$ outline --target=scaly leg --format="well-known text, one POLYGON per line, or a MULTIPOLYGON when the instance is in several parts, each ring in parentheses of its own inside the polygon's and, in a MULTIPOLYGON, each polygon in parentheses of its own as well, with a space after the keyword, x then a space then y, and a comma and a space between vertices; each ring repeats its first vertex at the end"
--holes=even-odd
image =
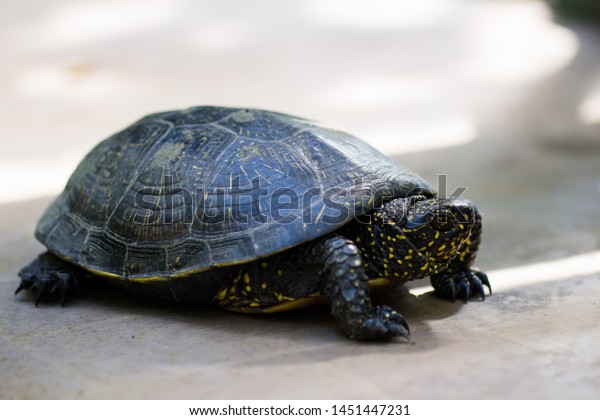
POLYGON ((336 235, 324 239, 313 245, 310 255, 313 260, 321 263, 322 273, 326 278, 324 292, 330 298, 332 315, 341 322, 347 334, 352 338, 368 340, 383 339, 399 335, 409 339, 409 328, 403 317, 396 311, 386 306, 372 306, 370 297, 368 293, 368 277, 365 271, 362 258, 356 245, 350 240, 342 236, 336 235))
POLYGON ((452 260, 447 269, 435 275, 431 276, 431 283, 434 288, 437 295, 454 301, 456 297, 462 297, 466 303, 470 297, 474 295, 479 295, 485 301, 485 294, 483 286, 487 286, 491 295, 491 287, 487 275, 476 268, 471 267, 476 258, 476 254, 481 240, 482 223, 480 214, 477 212, 475 223, 473 227, 469 238, 460 251, 459 255, 452 260))
POLYGON ((401 315, 387 306, 372 307, 368 287, 368 279, 358 247, 350 240, 340 235, 332 235, 293 249, 244 266, 221 290, 215 298, 215 303, 223 308, 239 312, 276 312, 278 305, 298 303, 305 299, 316 301, 320 298, 327 297, 330 301, 332 315, 340 321, 347 334, 352 338, 368 340, 384 339, 396 336, 410 337, 408 326, 401 315))

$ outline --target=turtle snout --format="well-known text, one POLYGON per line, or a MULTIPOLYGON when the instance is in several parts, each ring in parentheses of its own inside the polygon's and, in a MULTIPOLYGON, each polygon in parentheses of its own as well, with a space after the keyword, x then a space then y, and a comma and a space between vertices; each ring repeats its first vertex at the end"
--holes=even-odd
POLYGON ((452 213, 456 218, 460 222, 471 223, 475 222, 477 212, 475 207, 470 201, 463 199, 458 199, 454 200, 449 200, 448 205, 452 213))
POLYGON ((438 206, 438 208, 433 211, 434 215, 432 222, 438 225, 442 228, 451 226, 456 223, 459 224, 466 224, 471 225, 475 223, 476 215, 476 210, 473 204, 467 200, 463 199, 452 199, 441 202, 438 206))

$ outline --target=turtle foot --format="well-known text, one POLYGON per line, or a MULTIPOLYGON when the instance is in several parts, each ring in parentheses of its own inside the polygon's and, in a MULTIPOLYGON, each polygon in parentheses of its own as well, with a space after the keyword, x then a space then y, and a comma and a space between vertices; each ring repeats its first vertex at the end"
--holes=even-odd
POLYGON ((352 326, 347 329, 350 337, 363 340, 377 340, 388 339, 397 336, 401 336, 409 340, 410 338, 410 331, 408 325, 402 316, 398 312, 387 306, 380 306, 372 308, 370 317, 358 324, 352 326))
POLYGON ((46 253, 41 255, 35 260, 21 270, 18 274, 21 279, 19 286, 15 291, 16 294, 23 290, 28 290, 35 293, 35 306, 37 307, 42 300, 47 297, 59 297, 63 307, 69 295, 74 294, 81 298, 81 291, 79 283, 79 279, 81 276, 81 270, 51 254, 46 253))
POLYGON ((454 302, 457 297, 464 299, 465 304, 471 296, 478 295, 484 301, 485 297, 484 285, 488 288, 490 295, 492 291, 487 275, 478 269, 470 269, 468 268, 456 271, 448 271, 442 272, 431 277, 431 282, 435 290, 435 294, 441 297, 449 299, 454 302))

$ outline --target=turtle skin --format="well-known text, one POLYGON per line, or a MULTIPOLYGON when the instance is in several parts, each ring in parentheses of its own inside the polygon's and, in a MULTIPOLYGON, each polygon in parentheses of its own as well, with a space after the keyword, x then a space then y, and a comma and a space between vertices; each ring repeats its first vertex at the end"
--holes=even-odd
POLYGON ((483 285, 490 285, 484 273, 472 268, 481 237, 481 216, 472 204, 464 200, 439 198, 429 184, 357 138, 315 122, 264 110, 197 107, 149 115, 99 144, 82 161, 69 180, 63 193, 50 205, 36 227, 36 236, 48 250, 18 273, 22 280, 16 292, 25 289, 36 291, 36 306, 45 296, 58 295, 63 303, 70 292, 76 292, 90 279, 98 278, 139 295, 185 303, 208 303, 239 312, 273 313, 326 300, 349 337, 368 340, 410 335, 404 318, 392 308, 372 306, 370 296, 379 278, 385 278, 388 288, 429 275, 439 296, 468 299, 473 293, 484 298, 483 285))

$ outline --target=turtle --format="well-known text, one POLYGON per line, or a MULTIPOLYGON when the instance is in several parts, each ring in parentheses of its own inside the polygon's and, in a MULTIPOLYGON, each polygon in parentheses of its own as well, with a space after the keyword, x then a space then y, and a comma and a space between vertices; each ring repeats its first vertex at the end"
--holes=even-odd
POLYGON ((390 307, 371 304, 371 293, 388 291, 406 282, 429 276, 436 294, 447 299, 479 297, 485 299, 484 285, 491 289, 487 276, 473 265, 481 239, 482 217, 472 203, 459 197, 440 197, 428 182, 353 135, 312 120, 260 109, 201 106, 150 114, 99 143, 84 157, 66 184, 64 191, 51 203, 37 224, 34 236, 48 249, 18 273, 21 280, 15 294, 25 289, 36 293, 35 305, 46 299, 60 299, 61 304, 96 278, 144 297, 188 304, 212 304, 228 310, 245 313, 275 313, 326 301, 348 337, 355 339, 376 340, 400 336, 410 340, 410 329, 402 315, 390 307))

